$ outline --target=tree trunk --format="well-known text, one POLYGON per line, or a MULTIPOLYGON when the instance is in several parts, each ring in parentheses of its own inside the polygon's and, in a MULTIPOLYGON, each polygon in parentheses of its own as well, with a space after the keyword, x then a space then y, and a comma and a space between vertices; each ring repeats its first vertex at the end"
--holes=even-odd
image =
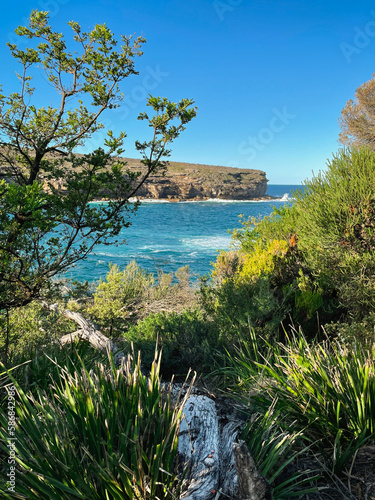
POLYGON ((220 498, 240 500, 270 500, 270 487, 265 479, 260 474, 244 442, 237 443, 239 434, 244 424, 239 412, 240 408, 230 400, 213 399, 205 395, 191 394, 184 407, 184 413, 179 435, 178 450, 187 473, 185 479, 186 489, 180 498, 184 500, 216 500, 220 498))

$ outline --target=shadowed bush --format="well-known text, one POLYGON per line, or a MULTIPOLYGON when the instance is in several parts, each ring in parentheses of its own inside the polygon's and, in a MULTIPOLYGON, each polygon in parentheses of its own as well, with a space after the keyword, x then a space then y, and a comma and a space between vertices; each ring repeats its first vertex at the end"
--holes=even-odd
POLYGON ((124 336, 128 340, 132 341, 137 349, 141 351, 143 360, 147 366, 151 360, 157 344, 162 348, 163 374, 169 376, 173 373, 185 376, 189 368, 202 372, 205 364, 211 362, 215 351, 220 348, 222 341, 215 326, 205 318, 199 310, 194 309, 185 311, 180 314, 162 312, 150 315, 135 326, 132 326, 124 336))

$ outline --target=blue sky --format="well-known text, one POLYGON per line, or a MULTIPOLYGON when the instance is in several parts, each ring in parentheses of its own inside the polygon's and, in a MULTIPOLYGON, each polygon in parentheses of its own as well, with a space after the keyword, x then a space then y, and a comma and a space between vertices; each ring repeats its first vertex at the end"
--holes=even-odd
MULTIPOLYGON (((126 130, 125 156, 136 157, 133 141, 147 139, 147 129, 136 118, 144 109, 147 93, 176 100, 186 97, 195 99, 199 114, 173 145, 171 160, 265 170, 271 184, 297 184, 324 169, 327 161, 340 146, 338 118, 347 100, 354 97, 356 88, 371 77, 375 69, 375 6, 373 2, 254 0, 191 0, 187 1, 125 0, 20 0, 3 5, 0 28, 1 83, 6 91, 14 89, 17 83, 14 63, 5 42, 15 40, 13 33, 17 25, 24 24, 32 9, 49 10, 52 27, 69 34, 68 20, 78 21, 85 30, 99 23, 105 23, 116 33, 144 35, 147 40, 142 58, 137 60, 139 76, 130 78, 122 87, 127 97, 119 110, 107 114, 104 121, 107 127, 117 132, 126 130)), ((102 138, 99 133, 88 147, 100 145, 102 138)))

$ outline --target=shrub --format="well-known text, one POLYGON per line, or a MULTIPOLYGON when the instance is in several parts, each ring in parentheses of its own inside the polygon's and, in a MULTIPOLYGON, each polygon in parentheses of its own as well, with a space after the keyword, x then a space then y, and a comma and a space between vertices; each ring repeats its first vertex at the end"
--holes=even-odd
POLYGON ((40 303, 35 301, 24 307, 13 309, 9 314, 9 329, 8 329, 6 314, 0 315, 0 349, 3 353, 3 360, 9 364, 16 363, 15 359, 25 356, 29 358, 30 352, 43 345, 48 344, 72 330, 74 323, 68 320, 61 315, 56 314, 43 307, 40 303), (8 330, 9 330, 8 345, 7 344, 7 338, 8 330))
MULTIPOLYGON (((201 289, 201 302, 209 313, 218 318, 228 316, 227 324, 249 323, 269 339, 270 329, 275 335, 275 321, 280 320, 287 326, 291 317, 297 327, 301 326, 307 336, 315 336, 318 326, 331 323, 361 324, 363 319, 375 313, 375 153, 366 149, 341 149, 333 158, 326 171, 305 182, 305 188, 295 191, 293 205, 275 209, 271 215, 261 220, 250 219, 242 222, 243 228, 233 232, 233 240, 237 245, 236 249, 219 255, 210 284, 206 283, 201 289), (268 304, 272 304, 275 314, 270 314, 268 304), (268 294, 268 303, 264 299, 268 294)), ((359 329, 353 326, 353 332, 359 329)))
POLYGON ((133 261, 121 271, 117 265, 111 265, 105 281, 101 281, 93 295, 94 302, 92 306, 87 308, 85 313, 90 314, 98 323, 101 329, 109 336, 122 336, 130 326, 135 324, 149 315, 160 310, 181 310, 186 308, 195 301, 193 290, 189 288, 190 274, 189 267, 185 266, 177 270, 175 274, 171 273, 166 273, 159 269, 157 275, 157 279, 150 273, 144 270, 133 261), (178 282, 173 282, 175 277, 178 282))
POLYGON ((244 257, 244 262, 242 268, 238 273, 238 280, 241 282, 255 282, 261 275, 269 275, 273 273, 277 264, 277 261, 285 257, 288 251, 288 243, 284 240, 276 240, 274 239, 267 242, 265 246, 260 242, 256 243, 252 252, 244 257))
POLYGON ((59 378, 61 366, 66 367, 69 372, 73 370, 83 362, 84 366, 89 370, 98 362, 104 363, 108 360, 107 356, 96 349, 87 341, 78 340, 70 344, 65 344, 63 347, 59 344, 50 344, 42 348, 31 349, 15 357, 12 364, 13 367, 12 374, 19 385, 25 392, 31 392, 36 395, 38 390, 43 390, 47 391, 52 381, 59 378))
POLYGON ((141 307, 155 281, 153 275, 145 271, 141 268, 134 261, 127 265, 122 272, 117 265, 111 265, 105 281, 103 279, 99 284, 93 295, 94 303, 89 311, 105 330, 109 330, 108 334, 118 333, 118 331, 125 328, 126 320, 134 308, 141 307))
MULTIPOLYGON (((105 365, 96 363, 89 372, 83 363, 73 369, 59 366, 58 375, 47 391, 39 389, 36 396, 25 393, 12 376, 8 374, 16 392, 17 419, 15 426, 15 451, 17 466, 17 495, 23 495, 27 498, 56 500, 82 498, 115 500, 134 499, 174 498, 178 491, 176 487, 176 463, 177 439, 183 403, 178 397, 176 404, 172 404, 170 389, 161 389, 159 376, 160 360, 158 355, 153 363, 150 378, 146 379, 140 372, 140 359, 132 364, 129 359, 117 370, 112 362, 105 365)), ((0 411, 1 449, 9 455, 6 445, 9 437, 7 413, 0 411)), ((4 466, 1 471, 3 498, 15 498, 12 494, 6 492, 7 470, 4 466)))
POLYGON ((333 322, 324 324, 324 329, 329 337, 338 341, 349 348, 354 345, 355 346, 358 342, 364 346, 368 346, 375 345, 375 315, 374 313, 362 318, 358 321, 344 322, 333 322))
POLYGON ((200 292, 200 303, 210 316, 215 326, 226 339, 229 344, 235 343, 239 338, 246 337, 249 331, 249 326, 254 328, 258 334, 267 339, 278 338, 281 323, 285 318, 290 310, 289 305, 283 299, 279 300, 275 295, 270 280, 266 277, 261 277, 254 283, 237 283, 234 279, 228 280, 219 286, 203 285, 200 292))
POLYGON ((362 444, 375 435, 375 367, 373 361, 375 353, 374 349, 356 344, 349 349, 336 342, 327 342, 310 345, 302 334, 296 334, 285 344, 269 344, 268 357, 261 360, 253 356, 249 357, 247 348, 240 348, 235 356, 229 356, 226 362, 225 376, 230 386, 247 401, 251 393, 251 403, 265 413, 273 403, 278 411, 287 418, 287 424, 292 426, 297 431, 302 431, 314 441, 319 441, 319 450, 325 452, 335 471, 340 471, 362 444))
POLYGON ((295 313, 296 294, 302 295, 298 288, 297 279, 305 267, 294 236, 287 241, 272 239, 268 241, 259 240, 252 245, 252 250, 248 253, 241 251, 235 253, 231 251, 226 254, 222 252, 219 256, 213 273, 211 282, 203 282, 200 291, 200 302, 203 307, 222 331, 226 330, 228 335, 236 337, 236 329, 240 336, 245 336, 250 324, 260 335, 268 340, 278 338, 283 332, 281 325, 282 321, 290 322, 289 317, 298 322, 305 319, 304 315, 295 313))
POLYGON ((232 232, 233 241, 239 243, 241 251, 248 253, 252 252, 255 246, 260 243, 266 244, 273 239, 290 241, 291 236, 296 234, 296 223, 298 215, 294 205, 286 204, 278 208, 273 206, 273 212, 268 216, 259 219, 252 217, 246 220, 240 216, 240 220, 243 228, 232 232))
POLYGON ((162 349, 162 356, 164 369, 163 373, 168 374, 175 373, 180 375, 185 374, 189 368, 202 371, 204 364, 210 362, 214 351, 220 347, 220 339, 214 326, 208 321, 198 309, 184 311, 180 314, 162 312, 150 315, 136 325, 131 327, 125 335, 125 338, 132 341, 137 349, 142 352, 142 357, 146 365, 150 360, 156 344, 162 349))
POLYGON ((243 252, 238 251, 234 250, 228 251, 222 251, 219 253, 213 266, 213 271, 211 272, 211 276, 215 281, 217 283, 222 283, 233 278, 238 272, 242 270, 245 256, 243 252))
POLYGON ((296 228, 299 238, 299 245, 305 255, 312 273, 324 281, 327 290, 337 291, 339 300, 350 316, 357 320, 375 310, 375 153, 366 149, 341 149, 328 164, 328 170, 305 182, 305 190, 296 191, 295 209, 298 214, 296 228))

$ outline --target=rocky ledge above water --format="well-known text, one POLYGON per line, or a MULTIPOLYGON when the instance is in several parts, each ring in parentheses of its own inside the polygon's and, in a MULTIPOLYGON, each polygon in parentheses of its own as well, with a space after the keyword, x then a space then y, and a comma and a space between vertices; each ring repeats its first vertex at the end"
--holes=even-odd
MULTIPOLYGON (((167 170, 164 175, 158 174, 151 176, 137 192, 137 198, 164 199, 172 201, 218 199, 245 200, 265 198, 267 187, 266 173, 258 170, 206 165, 170 162, 167 170)), ((135 160, 127 159, 129 168, 136 168, 135 160)))
MULTIPOLYGON (((139 189, 136 194, 137 199, 150 199, 176 201, 217 199, 240 200, 250 200, 262 198, 272 198, 266 196, 267 184, 266 173, 260 170, 248 169, 175 162, 170 162, 166 171, 157 173, 149 177, 139 189)), ((145 168, 138 160, 127 158, 120 158, 127 163, 125 168, 139 172, 145 168)), ((56 179, 51 182, 55 188, 63 192, 67 189, 65 179, 56 179)), ((4 178, 11 182, 6 168, 0 166, 0 178, 4 178)), ((103 200, 108 196, 104 187, 103 194, 103 200)))

